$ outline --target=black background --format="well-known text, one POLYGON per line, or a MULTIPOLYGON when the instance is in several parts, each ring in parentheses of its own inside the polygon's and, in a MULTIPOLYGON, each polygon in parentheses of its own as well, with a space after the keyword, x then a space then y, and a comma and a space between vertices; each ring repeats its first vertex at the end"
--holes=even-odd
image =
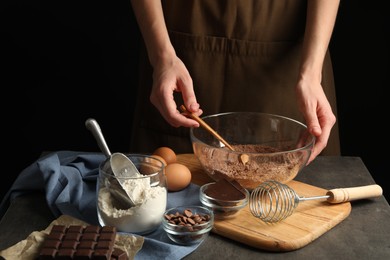
MULTIPOLYGON (((0 10, 1 56, 1 116, 2 139, 1 182, 0 199, 4 196, 18 174, 37 159, 43 151, 73 150, 78 151, 100 151, 95 140, 84 124, 87 118, 93 117, 99 122, 111 151, 129 151, 132 114, 135 98, 135 87, 137 83, 137 63, 140 34, 128 0, 106 1, 24 1, 2 1, 0 10)), ((389 20, 383 1, 375 2, 344 0, 340 5, 337 21, 330 47, 333 61, 337 93, 342 156, 360 156, 377 183, 381 185, 388 199, 390 186, 385 180, 388 169, 384 167, 389 145, 386 128, 389 115, 388 100, 384 90, 389 88, 389 20)))

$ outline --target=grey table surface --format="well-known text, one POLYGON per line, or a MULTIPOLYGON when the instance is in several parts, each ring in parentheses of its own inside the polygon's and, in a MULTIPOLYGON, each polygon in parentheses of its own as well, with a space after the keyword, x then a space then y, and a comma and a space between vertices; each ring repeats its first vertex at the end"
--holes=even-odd
MULTIPOLYGON (((318 238, 307 245, 297 250, 288 252, 270 252, 248 246, 213 233, 192 253, 184 259, 221 259, 225 258, 234 259, 367 259, 390 259, 390 206, 385 198, 382 196, 377 198, 367 199, 351 202, 352 210, 347 218, 318 238)), ((1 220, 0 225, 0 250, 7 248, 24 239, 33 231, 45 229, 55 219, 46 204, 43 194, 36 193, 26 196, 20 197, 14 200, 1 220)), ((360 186, 374 184, 374 180, 362 161, 359 157, 325 157, 321 156, 299 173, 296 180, 326 189, 360 186)))

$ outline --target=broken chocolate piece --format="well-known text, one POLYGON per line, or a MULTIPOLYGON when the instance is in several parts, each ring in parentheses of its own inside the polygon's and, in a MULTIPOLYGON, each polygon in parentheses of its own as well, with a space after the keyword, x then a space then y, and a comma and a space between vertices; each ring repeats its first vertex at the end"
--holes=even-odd
POLYGON ((121 260, 126 260, 128 259, 127 256, 126 252, 125 252, 122 250, 118 248, 115 248, 112 253, 112 259, 121 260))

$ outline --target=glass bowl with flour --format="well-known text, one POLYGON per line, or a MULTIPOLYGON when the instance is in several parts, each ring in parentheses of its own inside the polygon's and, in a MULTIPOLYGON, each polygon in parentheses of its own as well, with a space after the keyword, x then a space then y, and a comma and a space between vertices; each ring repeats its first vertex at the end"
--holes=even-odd
POLYGON ((167 204, 167 185, 164 170, 164 164, 158 159, 148 155, 138 154, 125 154, 133 163, 137 168, 139 172, 136 176, 126 177, 118 177, 114 175, 111 168, 109 158, 99 165, 99 175, 97 183, 97 212, 100 225, 105 226, 115 226, 118 231, 139 234, 141 235, 149 233, 155 230, 160 226, 167 204), (122 188, 130 196, 133 203, 133 206, 124 205, 117 195, 122 188))

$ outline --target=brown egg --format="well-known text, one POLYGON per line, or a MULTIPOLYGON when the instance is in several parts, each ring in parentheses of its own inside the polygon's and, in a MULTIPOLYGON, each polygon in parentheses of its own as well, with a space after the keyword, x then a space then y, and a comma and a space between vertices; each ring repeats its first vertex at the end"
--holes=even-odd
POLYGON ((167 166, 167 163, 164 158, 158 155, 153 154, 153 155, 150 156, 153 157, 159 160, 163 163, 164 166, 167 166))
POLYGON ((167 147, 160 147, 158 148, 151 154, 161 156, 166 162, 168 165, 177 161, 177 157, 176 154, 171 148, 167 147))
POLYGON ((164 170, 167 164, 165 160, 160 156, 156 155, 150 155, 150 157, 149 158, 145 158, 145 160, 140 166, 139 172, 142 174, 147 175, 152 174, 159 170, 159 167, 164 166, 164 170))
POLYGON ((167 182, 168 191, 179 191, 185 188, 190 184, 192 175, 191 174, 190 170, 185 165, 178 163, 171 163, 166 166, 165 170, 165 174, 167 182))

